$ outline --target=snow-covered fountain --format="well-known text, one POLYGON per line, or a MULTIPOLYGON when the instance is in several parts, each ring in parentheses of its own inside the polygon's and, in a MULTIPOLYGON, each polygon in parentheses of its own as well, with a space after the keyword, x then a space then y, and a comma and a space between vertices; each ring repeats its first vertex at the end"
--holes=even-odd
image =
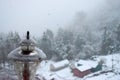
POLYGON ((8 55, 8 59, 9 59, 14 63, 15 69, 16 72, 19 80, 34 80, 35 72, 36 74, 37 67, 41 61, 45 59, 46 57, 45 53, 41 50, 39 49, 35 46, 35 42, 31 39, 30 38, 29 31, 27 31, 27 34, 26 39, 25 39, 20 42, 20 46, 14 50, 9 53, 8 55))

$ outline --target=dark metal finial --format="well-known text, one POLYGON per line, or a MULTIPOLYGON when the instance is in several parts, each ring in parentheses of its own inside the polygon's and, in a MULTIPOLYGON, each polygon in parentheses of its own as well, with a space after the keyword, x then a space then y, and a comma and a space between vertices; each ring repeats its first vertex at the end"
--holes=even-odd
POLYGON ((27 34, 26 38, 29 39, 30 38, 30 34, 28 30, 27 33, 27 34))

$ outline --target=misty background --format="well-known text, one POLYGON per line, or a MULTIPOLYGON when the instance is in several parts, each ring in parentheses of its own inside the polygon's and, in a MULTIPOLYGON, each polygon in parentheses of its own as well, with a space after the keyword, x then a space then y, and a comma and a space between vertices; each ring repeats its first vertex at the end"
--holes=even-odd
POLYGON ((4 32, 6 33, 11 31, 15 31, 19 32, 20 35, 25 35, 22 33, 25 33, 28 29, 33 35, 37 36, 41 36, 43 32, 47 29, 51 29, 52 31, 57 32, 57 29, 60 27, 65 27, 71 25, 70 23, 72 22, 72 23, 76 22, 74 20, 76 16, 79 12, 83 11, 88 14, 92 14, 94 10, 99 10, 100 6, 101 8, 104 3, 105 5, 105 1, 103 0, 83 0, 75 0, 77 1, 69 0, 44 0, 46 1, 38 0, 0 0, 0 29, 1 27, 0 32, 4 32))
POLYGON ((88 59, 92 57, 94 55, 105 55, 114 53, 120 51, 120 16, 119 17, 120 11, 120 1, 118 0, 83 0, 75 0, 77 1, 69 0, 59 0, 61 1, 53 0, 44 0, 46 1, 38 0, 7 0, 0 0, 0 33, 0 53, 5 55, 1 55, 1 61, 4 61, 3 62, 7 60, 6 55, 12 50, 16 48, 19 44, 18 44, 21 39, 21 37, 25 36, 26 31, 29 30, 31 33, 31 37, 35 39, 37 43, 37 46, 41 49, 46 53, 48 58, 47 59, 57 60, 66 59, 66 58, 70 60, 79 59, 88 59))

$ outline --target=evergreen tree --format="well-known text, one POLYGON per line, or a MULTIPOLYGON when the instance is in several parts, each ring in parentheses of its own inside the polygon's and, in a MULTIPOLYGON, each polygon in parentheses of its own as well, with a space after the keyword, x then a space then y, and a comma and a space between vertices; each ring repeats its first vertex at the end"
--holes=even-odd
POLYGON ((116 29, 116 51, 120 51, 120 24, 119 24, 116 29))
MULTIPOLYGON (((18 45, 20 41, 20 37, 18 33, 17 32, 13 33, 14 32, 9 32, 9 34, 5 34, 1 33, 0 36, 0 50, 1 60, 3 64, 5 64, 5 63, 7 60, 7 56, 9 52, 18 47, 18 45)), ((6 65, 4 65, 4 66, 5 66, 6 65)))
POLYGON ((102 40, 101 53, 102 54, 106 55, 107 54, 111 54, 113 52, 114 46, 114 41, 111 36, 110 32, 107 27, 104 27, 103 40, 102 40))
POLYGON ((85 39, 84 41, 83 37, 80 36, 82 35, 78 35, 76 39, 75 38, 74 46, 75 44, 75 49, 76 53, 82 52, 83 48, 85 44, 85 39))
POLYGON ((46 32, 46 34, 50 40, 53 40, 54 39, 54 35, 52 31, 49 29, 47 29, 46 32))
POLYGON ((51 41, 48 37, 48 36, 44 31, 44 33, 40 42, 40 47, 43 51, 44 52, 46 53, 48 59, 50 59, 52 56, 51 50, 52 46, 51 45, 51 41))

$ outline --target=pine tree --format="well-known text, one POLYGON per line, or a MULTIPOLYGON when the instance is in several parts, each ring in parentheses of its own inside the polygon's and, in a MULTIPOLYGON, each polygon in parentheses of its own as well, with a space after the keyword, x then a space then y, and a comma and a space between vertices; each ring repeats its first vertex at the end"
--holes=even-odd
POLYGON ((116 31, 116 51, 120 51, 120 25, 118 25, 116 31))
POLYGON ((85 40, 83 38, 83 36, 82 38, 79 34, 77 37, 78 38, 76 38, 74 43, 75 47, 76 51, 75 49, 76 53, 82 52, 83 48, 85 44, 85 40))
POLYGON ((103 40, 102 41, 101 50, 101 54, 107 55, 105 54, 111 54, 113 52, 114 42, 114 41, 111 36, 110 32, 107 27, 104 27, 103 40))
POLYGON ((40 47, 43 51, 44 52, 46 53, 47 57, 47 59, 51 59, 52 56, 51 49, 52 48, 51 41, 48 37, 48 36, 44 31, 44 33, 40 42, 40 47))

